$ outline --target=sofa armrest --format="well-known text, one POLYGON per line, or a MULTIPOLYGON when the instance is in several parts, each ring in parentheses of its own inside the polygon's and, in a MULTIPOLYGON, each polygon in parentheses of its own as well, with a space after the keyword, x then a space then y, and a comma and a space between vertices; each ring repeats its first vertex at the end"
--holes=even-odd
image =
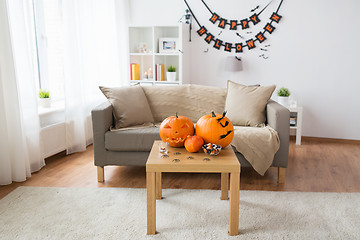
POLYGON ((273 166, 280 167, 287 167, 288 163, 289 141, 289 135, 290 127, 289 120, 290 114, 289 110, 285 107, 274 101, 270 100, 267 105, 267 121, 268 125, 277 131, 279 136, 280 142, 280 147, 278 151, 275 155, 273 163, 273 166))
POLYGON ((105 102, 95 107, 91 112, 92 119, 93 135, 94 162, 96 166, 105 166, 102 164, 106 159, 105 138, 105 134, 110 128, 113 124, 112 107, 109 102, 105 102))

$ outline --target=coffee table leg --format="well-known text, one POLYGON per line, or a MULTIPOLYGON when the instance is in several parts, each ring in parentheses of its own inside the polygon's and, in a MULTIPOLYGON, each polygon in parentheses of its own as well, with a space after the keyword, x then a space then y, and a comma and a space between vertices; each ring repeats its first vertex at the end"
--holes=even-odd
POLYGON ((162 199, 162 173, 160 172, 156 172, 156 199, 162 199))
POLYGON ((221 200, 226 200, 230 199, 228 197, 229 181, 229 173, 221 173, 221 200))
POLYGON ((147 198, 147 233, 148 235, 152 235, 156 234, 156 206, 155 191, 156 193, 155 186, 155 172, 147 172, 146 176, 147 198))
POLYGON ((238 235, 239 229, 239 195, 240 177, 240 173, 231 173, 230 176, 230 201, 229 206, 230 204, 229 223, 229 235, 233 236, 234 235, 238 235))

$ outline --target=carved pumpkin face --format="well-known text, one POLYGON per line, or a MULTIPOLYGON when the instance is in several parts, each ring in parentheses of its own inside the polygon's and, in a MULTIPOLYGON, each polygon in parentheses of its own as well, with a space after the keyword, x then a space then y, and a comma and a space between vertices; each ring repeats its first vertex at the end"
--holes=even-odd
POLYGON ((195 134, 194 133, 194 126, 191 120, 188 118, 184 116, 177 116, 177 114, 174 116, 172 116, 165 119, 161 124, 159 132, 161 137, 162 141, 167 142, 168 142, 170 146, 175 147, 183 147, 187 136, 195 134))
POLYGON ((226 112, 223 113, 223 115, 218 114, 214 114, 212 111, 212 114, 201 117, 198 121, 196 125, 196 135, 202 137, 205 143, 211 143, 220 145, 224 148, 230 144, 234 136, 234 129, 233 125, 227 117, 225 117, 226 112))
POLYGON ((185 141, 184 145, 187 151, 190 152, 198 152, 201 148, 204 143, 204 141, 201 137, 197 136, 188 136, 185 141))

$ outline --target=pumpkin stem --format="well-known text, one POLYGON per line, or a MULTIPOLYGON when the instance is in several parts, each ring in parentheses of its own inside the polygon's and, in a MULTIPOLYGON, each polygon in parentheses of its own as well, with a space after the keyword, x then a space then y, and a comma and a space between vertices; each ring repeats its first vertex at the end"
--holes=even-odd
POLYGON ((215 113, 212 111, 212 116, 210 117, 216 117, 215 113))
POLYGON ((176 111, 175 117, 178 118, 178 113, 176 111))

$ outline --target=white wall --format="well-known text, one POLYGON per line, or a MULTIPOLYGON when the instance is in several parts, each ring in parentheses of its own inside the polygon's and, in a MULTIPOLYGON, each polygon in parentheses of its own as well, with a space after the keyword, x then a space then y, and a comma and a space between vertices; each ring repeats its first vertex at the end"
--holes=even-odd
MULTIPOLYGON (((257 43, 258 48, 250 51, 246 49, 244 53, 239 55, 243 58, 244 71, 234 74, 224 71, 225 57, 234 55, 214 48, 197 35, 198 27, 194 21, 191 46, 191 83, 218 86, 226 86, 227 79, 231 79, 237 82, 245 84, 252 84, 259 83, 263 85, 276 84, 278 88, 283 86, 288 87, 300 105, 304 106, 303 135, 308 136, 351 139, 360 140, 360 103, 358 95, 360 91, 360 53, 358 24, 360 23, 360 1, 354 0, 338 1, 334 0, 300 1, 285 0, 279 12, 284 17, 279 24, 273 23, 276 29, 272 35, 266 34, 268 39, 262 44, 257 43), (259 48, 267 44, 271 45, 268 52, 263 52, 259 48), (270 58, 266 60, 258 56, 264 53, 270 58), (209 49, 209 53, 204 53, 205 49, 209 49)), ((150 1, 142 0, 130 0, 130 23, 136 25, 153 24, 157 25, 174 24, 179 20, 186 8, 184 0, 154 0, 150 1)), ((228 19, 238 19, 251 16, 250 9, 258 4, 261 8, 269 2, 264 0, 248 1, 223 0, 225 1, 205 0, 212 9, 222 16, 228 19)), ((212 16, 199 0, 187 0, 199 21, 211 32, 217 35, 221 30, 207 20, 212 16)), ((255 27, 251 26, 249 30, 253 34, 246 34, 247 30, 238 30, 239 33, 245 35, 247 39, 253 37, 264 26, 272 12, 275 11, 280 0, 273 0, 270 6, 260 15, 261 22, 255 27)), ((224 29, 219 38, 231 42, 242 40, 232 31, 224 29)), ((274 93, 273 98, 277 99, 274 93)))

